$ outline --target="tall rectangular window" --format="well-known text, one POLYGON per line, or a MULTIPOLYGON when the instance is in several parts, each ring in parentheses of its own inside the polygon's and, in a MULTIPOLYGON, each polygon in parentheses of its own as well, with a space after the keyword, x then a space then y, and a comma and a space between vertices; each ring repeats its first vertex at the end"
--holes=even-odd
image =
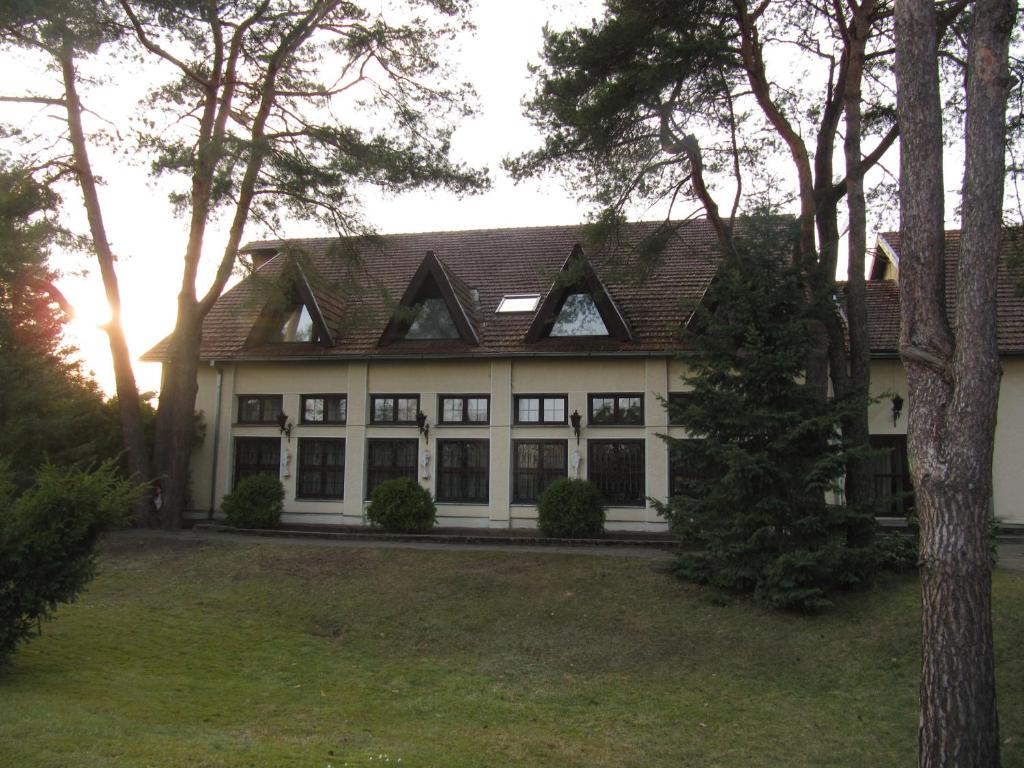
POLYGON ((270 474, 278 478, 280 470, 280 438, 238 437, 235 442, 234 485, 246 477, 258 474, 270 474))
POLYGON ((489 395, 440 395, 439 400, 440 424, 487 424, 489 420, 489 395))
POLYGON ((368 445, 367 468, 367 498, 378 485, 385 481, 401 477, 406 477, 415 481, 418 461, 418 439, 369 439, 368 445))
POLYGON ((643 396, 637 392, 626 394, 592 394, 588 396, 589 408, 589 424, 594 425, 642 425, 644 421, 643 416, 643 396))
POLYGON ((669 496, 685 495, 692 495, 696 492, 693 483, 702 477, 704 470, 700 461, 695 461, 692 455, 689 462, 684 461, 684 457, 679 447, 680 443, 695 444, 701 441, 694 439, 674 440, 669 443, 669 496))
POLYGON ((417 415, 419 411, 419 395, 372 395, 371 400, 371 424, 415 424, 417 415))
POLYGON ((342 499, 344 488, 345 458, 345 439, 315 439, 301 438, 298 442, 299 457, 296 498, 321 499, 342 499))
POLYGON ((515 413, 515 424, 566 424, 567 395, 516 395, 514 399, 515 413))
POLYGON ((907 449, 907 439, 905 435, 870 435, 869 446, 879 453, 867 459, 873 479, 872 498, 880 504, 877 514, 881 516, 904 517, 914 508, 913 488, 910 476, 907 449))
POLYGON ((555 480, 567 476, 567 442, 563 440, 546 440, 540 441, 514 440, 513 445, 513 461, 512 502, 521 504, 536 503, 542 492, 555 480))
POLYGON ((347 417, 347 397, 342 394, 336 395, 325 394, 321 395, 303 395, 301 406, 301 424, 345 424, 347 417))
POLYGON ((644 440, 588 440, 588 478, 599 488, 608 504, 612 506, 643 506, 645 502, 645 481, 644 440))
POLYGON ((282 411, 282 395, 238 395, 238 415, 237 420, 239 424, 272 424, 277 423, 278 418, 282 411))
POLYGON ((488 499, 489 459, 489 440, 438 440, 437 501, 442 502, 467 502, 486 503, 488 499))

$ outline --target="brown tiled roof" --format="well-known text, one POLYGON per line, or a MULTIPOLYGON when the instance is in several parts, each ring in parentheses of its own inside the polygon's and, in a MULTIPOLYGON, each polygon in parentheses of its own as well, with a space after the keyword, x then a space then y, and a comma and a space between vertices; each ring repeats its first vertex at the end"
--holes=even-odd
MULTIPOLYGON (((1024 256, 1024 233, 1020 230, 1006 230, 1003 238, 995 300, 997 308, 997 338, 1001 354, 1024 354, 1024 294, 1018 289, 1024 282, 1024 270, 1014 264, 1014 259, 1024 256)), ((870 337, 872 350, 876 352, 895 352, 898 348, 899 324, 899 308, 898 291, 892 281, 869 281, 867 293, 870 337)), ((945 274, 947 313, 952 323, 955 307, 957 284, 957 267, 960 253, 961 235, 960 230, 948 230, 945 234, 945 274)), ((883 233, 878 236, 886 242, 898 259, 900 250, 900 233, 883 233)), ((882 254, 876 253, 875 259, 886 258, 882 254)))
MULTIPOLYGON (((680 222, 659 259, 651 265, 636 254, 635 244, 658 230, 659 222, 625 225, 616 246, 588 246, 582 226, 554 226, 389 235, 362 239, 323 238, 251 242, 242 251, 277 247, 301 250, 317 274, 309 277, 318 303, 336 342, 333 347, 294 342, 245 346, 245 340, 263 305, 258 281, 280 274, 287 257, 279 255, 223 295, 204 321, 201 359, 348 358, 411 356, 478 356, 627 353, 655 354, 681 348, 678 330, 703 294, 721 259, 715 232, 705 219, 680 222), (505 294, 546 293, 576 243, 583 243, 585 253, 633 332, 633 340, 548 338, 530 344, 524 341, 534 313, 497 314, 495 310, 505 294), (466 302, 481 343, 398 340, 382 348, 378 343, 392 307, 399 300, 428 250, 436 253, 462 302, 466 302)), ((166 340, 145 354, 146 359, 163 359, 166 340)))

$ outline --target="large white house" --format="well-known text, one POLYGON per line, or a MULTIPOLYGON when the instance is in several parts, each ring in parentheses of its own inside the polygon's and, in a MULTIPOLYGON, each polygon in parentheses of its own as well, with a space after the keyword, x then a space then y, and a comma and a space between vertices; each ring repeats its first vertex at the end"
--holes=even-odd
MULTIPOLYGON (((570 226, 407 234, 360 239, 313 239, 251 243, 244 249, 258 269, 219 300, 204 323, 197 408, 204 412, 208 434, 191 461, 192 518, 215 516, 220 500, 239 478, 258 472, 278 473, 286 487, 285 522, 301 524, 362 524, 368 495, 379 482, 397 476, 414 477, 437 498, 439 525, 501 528, 534 526, 538 493, 556 476, 586 476, 600 487, 609 503, 607 527, 612 530, 660 531, 667 527, 646 499, 666 498, 687 469, 671 461, 662 433, 685 438, 681 427, 671 425, 664 403, 684 391, 685 349, 678 332, 707 288, 720 262, 716 237, 706 220, 682 223, 652 264, 636 256, 635 244, 656 231, 657 224, 631 224, 619 246, 584 249, 582 228, 570 226)), ((897 353, 899 238, 881 236, 868 288, 874 393, 880 398, 869 414, 874 443, 893 449, 876 461, 879 494, 908 489, 905 378, 897 353)), ((1004 367, 995 454, 995 513, 1004 523, 1024 525, 1024 303, 1005 267, 999 275, 999 338, 1004 367)), ((951 293, 960 236, 951 231, 946 241, 951 293)), ((160 344, 146 358, 160 360, 164 346, 160 344)))

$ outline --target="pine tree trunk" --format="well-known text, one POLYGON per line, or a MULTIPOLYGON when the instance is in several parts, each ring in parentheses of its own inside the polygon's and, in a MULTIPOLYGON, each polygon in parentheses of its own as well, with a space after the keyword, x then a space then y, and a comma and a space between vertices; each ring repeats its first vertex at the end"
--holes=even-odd
MULTIPOLYGON (((850 445, 867 447, 869 443, 868 400, 870 389, 870 347, 867 324, 865 273, 865 256, 867 247, 865 202, 861 139, 862 129, 862 84, 865 52, 875 6, 873 0, 867 0, 859 6, 854 6, 847 32, 848 67, 844 95, 844 112, 846 127, 844 149, 847 180, 846 196, 849 214, 847 295, 846 302, 850 360, 848 394, 864 402, 843 424, 844 439, 850 445)), ((847 464, 846 497, 850 505, 861 505, 869 502, 873 495, 873 483, 869 461, 853 457, 847 464)))
MULTIPOLYGON (((86 139, 81 119, 82 107, 77 88, 77 71, 72 44, 66 40, 60 51, 59 58, 64 86, 69 133, 78 182, 82 192, 95 254, 98 262, 111 317, 106 327, 112 357, 122 433, 130 475, 135 482, 146 483, 153 478, 143 429, 139 394, 132 367, 130 353, 121 322, 121 304, 118 280, 114 264, 115 258, 107 236, 95 177, 92 172, 86 139)), ((142 495, 135 506, 136 522, 141 525, 151 525, 153 509, 149 495, 142 495)))
POLYGON ((1001 226, 1008 44, 1017 5, 1006 0, 980 0, 974 4, 969 42, 962 233, 954 339, 945 311, 941 114, 938 75, 936 9, 931 0, 902 0, 896 4, 896 73, 901 142, 901 354, 908 374, 910 463, 921 524, 921 571, 923 610, 919 763, 922 768, 994 768, 1000 764, 991 621, 991 564, 988 535, 992 497, 992 458, 1000 371, 996 337, 995 291, 1001 226))
POLYGON ((160 511, 160 525, 167 530, 181 528, 183 513, 188 503, 189 483, 189 468, 194 430, 194 415, 197 386, 198 361, 201 336, 201 320, 197 319, 195 299, 183 298, 179 300, 179 315, 165 362, 157 418, 155 461, 162 489, 162 503, 160 511))

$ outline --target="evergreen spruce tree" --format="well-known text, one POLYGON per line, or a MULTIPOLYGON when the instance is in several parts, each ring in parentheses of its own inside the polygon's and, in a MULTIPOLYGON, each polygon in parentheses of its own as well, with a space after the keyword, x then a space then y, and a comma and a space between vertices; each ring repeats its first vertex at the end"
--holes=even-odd
POLYGON ((669 503, 657 506, 674 531, 701 550, 681 558, 677 573, 687 580, 752 595, 758 602, 772 607, 817 610, 828 606, 830 590, 869 586, 876 560, 873 545, 856 543, 847 533, 875 523, 869 514, 833 502, 849 455, 839 437, 843 409, 863 404, 821 400, 802 382, 809 351, 806 323, 810 315, 800 269, 787 263, 795 242, 777 218, 749 227, 747 237, 738 238, 686 330, 693 353, 686 358, 690 373, 684 380, 691 390, 682 404, 671 404, 673 422, 685 426, 692 439, 669 439, 674 462, 686 470, 669 503))

